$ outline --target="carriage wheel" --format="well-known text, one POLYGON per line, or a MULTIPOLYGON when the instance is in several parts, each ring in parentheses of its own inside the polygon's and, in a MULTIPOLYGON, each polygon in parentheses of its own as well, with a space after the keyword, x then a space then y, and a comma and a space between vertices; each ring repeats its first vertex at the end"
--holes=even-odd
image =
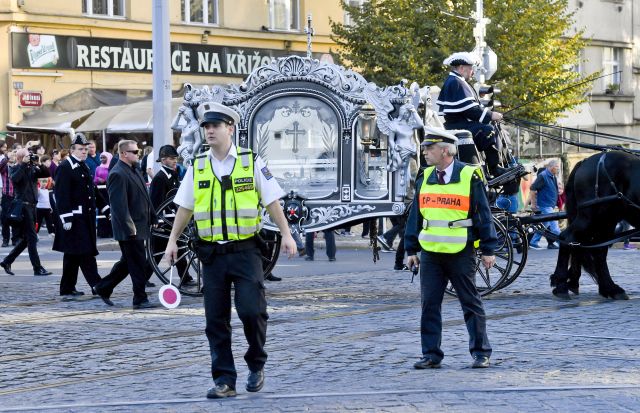
POLYGON ((280 250, 281 242, 282 237, 279 232, 271 231, 262 229, 260 235, 266 243, 266 247, 262 250, 263 273, 266 277, 274 268, 278 258, 280 250))
MULTIPOLYGON (((495 253, 496 259, 495 265, 488 271, 485 271, 480 260, 480 251, 477 252, 475 281, 476 287, 481 296, 485 296, 496 290, 501 288, 504 281, 508 276, 512 266, 513 258, 513 245, 506 229, 494 215, 493 222, 496 230, 498 242, 498 246, 495 253)), ((456 292, 451 283, 448 283, 445 292, 450 295, 457 296, 456 292)))
POLYGON ((513 246, 513 257, 511 270, 503 281, 499 287, 499 289, 505 288, 515 281, 524 269, 528 255, 529 241, 524 227, 512 217, 505 215, 498 217, 500 221, 509 231, 513 246))
MULTIPOLYGON (((176 286, 181 293, 191 296, 201 296, 202 280, 200 263, 195 252, 195 227, 192 219, 178 239, 178 260, 173 273, 172 284, 176 286)), ((171 267, 162 260, 173 225, 174 218, 178 207, 173 202, 173 198, 169 198, 157 208, 158 226, 151 229, 151 235, 146 247, 154 271, 158 278, 165 284, 169 283, 171 267)))

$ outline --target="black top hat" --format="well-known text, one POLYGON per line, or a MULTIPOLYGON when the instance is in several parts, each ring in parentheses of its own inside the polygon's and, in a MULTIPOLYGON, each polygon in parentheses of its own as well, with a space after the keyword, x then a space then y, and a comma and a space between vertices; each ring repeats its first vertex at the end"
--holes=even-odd
POLYGON ((176 149, 171 145, 165 145, 160 148, 158 159, 157 158, 156 162, 160 162, 162 158, 171 157, 178 157, 179 155, 176 149))
POLYGON ((76 133, 71 143, 71 145, 88 145, 89 143, 86 137, 83 133, 76 133))

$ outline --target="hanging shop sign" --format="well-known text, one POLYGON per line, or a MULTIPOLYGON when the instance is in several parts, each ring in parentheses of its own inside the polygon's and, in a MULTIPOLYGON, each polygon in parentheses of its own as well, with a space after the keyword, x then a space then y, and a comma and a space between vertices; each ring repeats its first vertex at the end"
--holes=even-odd
POLYGON ((20 107, 42 107, 43 101, 42 92, 38 91, 20 91, 19 96, 20 107))
MULTIPOLYGON (((64 36, 45 34, 23 33, 12 33, 12 67, 21 69, 36 68, 105 71, 151 72, 153 63, 152 42, 121 39, 64 36)), ((242 76, 248 75, 257 67, 268 64, 274 58, 295 54, 286 50, 264 49, 181 43, 171 43, 171 61, 172 73, 185 73, 197 75, 242 76)))

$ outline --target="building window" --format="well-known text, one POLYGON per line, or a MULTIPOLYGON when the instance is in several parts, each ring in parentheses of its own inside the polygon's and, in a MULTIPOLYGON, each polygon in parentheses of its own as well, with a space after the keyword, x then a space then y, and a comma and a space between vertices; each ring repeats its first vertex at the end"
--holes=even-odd
POLYGON ((603 73, 611 75, 603 77, 605 92, 619 92, 621 84, 621 75, 620 71, 622 56, 622 49, 615 47, 605 47, 603 50, 603 73))
POLYGON ((124 17, 124 0, 82 0, 82 13, 91 16, 124 17))
POLYGON ((189 24, 218 25, 218 0, 181 0, 181 13, 182 21, 189 24))
MULTIPOLYGON (((363 4, 369 0, 348 0, 346 1, 349 6, 354 7, 362 8, 363 4)), ((344 16, 344 22, 345 26, 351 26, 354 24, 349 13, 345 11, 344 16)))
POLYGON ((269 0, 269 15, 270 29, 275 30, 299 30, 299 0, 269 0))

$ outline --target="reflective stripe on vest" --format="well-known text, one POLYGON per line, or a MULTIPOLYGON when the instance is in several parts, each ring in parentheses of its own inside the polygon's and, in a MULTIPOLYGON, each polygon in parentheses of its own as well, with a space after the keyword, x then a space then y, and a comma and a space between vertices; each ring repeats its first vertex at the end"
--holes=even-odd
POLYGON ((250 150, 243 148, 237 148, 238 154, 233 170, 230 176, 231 189, 225 190, 223 195, 221 180, 214 174, 209 156, 205 155, 197 157, 195 161, 194 174, 194 218, 199 238, 208 242, 245 240, 252 237, 261 229, 261 209, 259 205, 259 196, 256 190, 254 172, 253 156, 250 150))
POLYGON ((471 221, 468 217, 470 208, 470 201, 471 181, 475 168, 465 165, 460 172, 460 182, 445 184, 431 184, 427 182, 435 167, 428 167, 424 173, 424 178, 419 195, 419 209, 425 223, 418 237, 421 247, 426 251, 442 253, 456 253, 462 251, 466 245, 468 237, 467 227, 471 226, 471 221))

